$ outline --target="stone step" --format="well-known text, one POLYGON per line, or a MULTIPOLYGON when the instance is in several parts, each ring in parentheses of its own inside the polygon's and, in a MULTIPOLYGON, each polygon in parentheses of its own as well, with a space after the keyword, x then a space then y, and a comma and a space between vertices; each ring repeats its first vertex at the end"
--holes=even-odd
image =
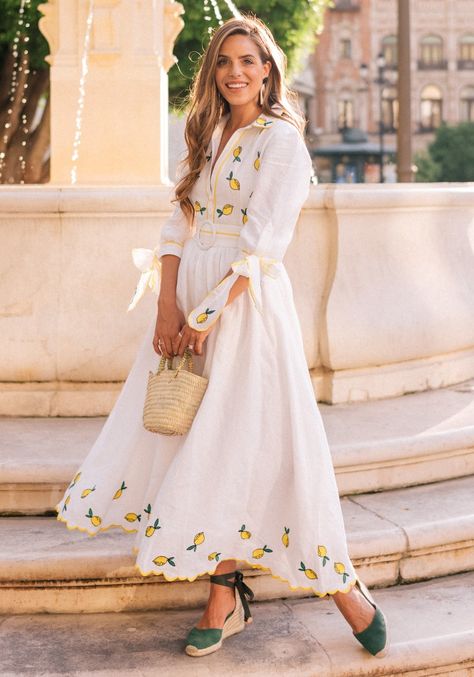
MULTIPOLYGON (((329 439, 341 496, 433 482, 463 476, 474 473, 474 379, 457 386, 371 402, 335 405, 319 405, 329 439)), ((53 510, 103 426, 105 418, 2 418, 0 424, 0 514, 43 514, 53 510)))
POLYGON ((374 597, 385 613, 390 627, 391 647, 387 656, 381 659, 373 658, 354 640, 350 629, 331 600, 311 598, 260 602, 251 604, 253 622, 241 633, 226 639, 221 650, 197 660, 184 654, 184 637, 200 616, 197 610, 109 614, 12 616, 0 616, 0 673, 4 677, 40 675, 47 677, 70 675, 77 677, 117 677, 141 676, 186 677, 191 673, 196 677, 231 675, 235 677, 270 677, 279 674, 289 677, 426 677, 436 675, 467 677, 474 674, 474 635, 472 610, 474 606, 474 572, 408 585, 401 585, 375 592, 374 597))
MULTIPOLYGON (((167 582, 160 576, 142 577, 134 567, 135 558, 132 552, 135 538, 119 529, 108 530, 93 537, 76 530, 68 531, 64 524, 50 517, 5 517, 0 519, 0 613, 81 612, 139 610, 195 606, 203 603, 207 589, 207 575, 192 583, 185 581, 167 582)), ((371 587, 386 587, 402 582, 413 582, 474 569, 474 476, 433 484, 342 498, 342 503, 351 557, 362 579, 371 587)), ((308 591, 291 591, 287 585, 261 570, 252 569, 248 572, 259 599, 271 599, 304 596, 308 591)))

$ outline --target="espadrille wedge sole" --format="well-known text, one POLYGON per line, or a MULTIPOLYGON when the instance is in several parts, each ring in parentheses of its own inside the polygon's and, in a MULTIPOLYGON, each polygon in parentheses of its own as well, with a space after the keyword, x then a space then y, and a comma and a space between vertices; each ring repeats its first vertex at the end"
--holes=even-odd
POLYGON ((193 627, 189 633, 186 640, 185 652, 191 656, 204 656, 216 651, 221 648, 223 640, 232 635, 241 632, 245 627, 252 620, 246 597, 253 598, 253 592, 243 582, 243 577, 241 572, 231 572, 233 573, 211 576, 210 578, 211 582, 233 587, 235 591, 235 605, 234 609, 226 618, 222 629, 218 628, 201 628, 193 627), (235 575, 235 582, 231 582, 227 579, 235 575))

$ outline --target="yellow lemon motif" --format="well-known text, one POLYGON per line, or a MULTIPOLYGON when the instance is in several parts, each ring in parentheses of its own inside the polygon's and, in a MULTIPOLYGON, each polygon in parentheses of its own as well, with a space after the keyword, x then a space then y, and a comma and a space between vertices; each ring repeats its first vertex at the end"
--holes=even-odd
POLYGON ((218 217, 220 217, 223 215, 230 215, 233 211, 233 205, 229 204, 225 204, 222 208, 222 209, 217 208, 218 217))
POLYGON ((198 315, 196 319, 197 323, 201 324, 207 321, 209 315, 210 315, 215 312, 215 310, 211 310, 207 307, 206 311, 198 315))
POLYGON ((255 549, 252 553, 252 557, 256 559, 258 559, 262 558, 265 553, 269 553, 273 551, 265 545, 264 544, 263 548, 259 548, 255 549))
POLYGON ((203 207, 201 206, 199 201, 195 201, 194 204, 194 208, 195 212, 199 213, 202 215, 206 209, 206 207, 203 207))
POLYGON ((247 223, 248 219, 247 212, 247 208, 243 209, 241 209, 242 215, 243 213, 242 219, 242 223, 245 225, 247 223))
POLYGON ((119 499, 122 495, 123 491, 127 489, 126 484, 125 486, 125 481, 123 481, 120 488, 116 491, 113 497, 113 500, 115 500, 119 499))
POLYGON ((192 550, 196 551, 197 550, 197 546, 201 544, 205 541, 205 537, 204 532, 199 532, 194 536, 193 543, 193 544, 187 547, 187 550, 192 550))
POLYGON ((314 570, 307 568, 303 562, 300 562, 300 566, 299 571, 303 571, 308 579, 312 579, 313 580, 318 578, 318 577, 314 570))
POLYGON ((215 551, 215 552, 212 553, 208 555, 208 559, 209 561, 216 560, 214 561, 219 561, 219 556, 220 558, 221 553, 215 551))
POLYGON ((256 119, 256 123, 261 126, 265 127, 273 123, 271 122, 273 121, 268 121, 264 119, 266 118, 260 117, 256 119))
POLYGON ((147 527, 145 533, 146 537, 152 537, 156 530, 160 529, 161 527, 159 524, 159 518, 157 518, 152 527, 151 525, 147 527))
POLYGON ((347 577, 348 579, 349 575, 345 570, 345 567, 343 563, 339 562, 335 562, 334 567, 335 571, 343 577, 343 583, 345 583, 347 577))
POLYGON ((290 529, 286 527, 284 527, 284 533, 282 536, 282 541, 283 545, 287 548, 289 545, 289 535, 290 529))
POLYGON ((253 165, 256 171, 257 169, 257 172, 260 168, 261 163, 260 156, 261 154, 258 150, 257 154, 257 158, 254 161, 253 165))
POLYGON ((141 521, 141 514, 137 514, 133 512, 128 512, 124 517, 127 521, 131 523, 137 521, 141 521))
POLYGON ((233 161, 234 163, 236 161, 241 162, 240 154, 242 150, 242 148, 241 146, 237 146, 237 147, 233 149, 233 155, 234 159, 233 161))
POLYGON ((67 507, 71 499, 71 495, 69 494, 66 498, 63 505, 62 512, 66 511, 67 509, 67 507))
POLYGON ((95 491, 96 487, 95 485, 91 488, 87 488, 83 490, 81 494, 81 498, 85 498, 86 497, 94 491, 95 491))
POLYGON ((243 524, 239 530, 242 539, 250 539, 251 537, 251 532, 245 529, 245 524, 243 524))
POLYGON ((327 555, 327 550, 325 546, 323 545, 319 545, 317 550, 318 556, 322 558, 322 565, 325 566, 327 561, 331 560, 330 559, 327 555))
POLYGON ((76 475, 71 483, 68 488, 70 489, 78 482, 80 478, 82 473, 80 472, 76 474, 76 475))
POLYGON ((93 512, 91 508, 90 507, 88 512, 85 516, 91 520, 91 524, 96 527, 100 525, 102 521, 101 517, 98 516, 93 514, 93 512))
POLYGON ((172 566, 176 566, 174 562, 174 556, 172 557, 167 557, 163 555, 159 555, 153 559, 153 562, 158 566, 162 566, 166 564, 167 563, 171 565, 172 566))
POLYGON ((240 188, 240 183, 237 179, 233 177, 233 172, 231 171, 229 176, 225 179, 229 181, 230 188, 233 190, 239 190, 240 188))

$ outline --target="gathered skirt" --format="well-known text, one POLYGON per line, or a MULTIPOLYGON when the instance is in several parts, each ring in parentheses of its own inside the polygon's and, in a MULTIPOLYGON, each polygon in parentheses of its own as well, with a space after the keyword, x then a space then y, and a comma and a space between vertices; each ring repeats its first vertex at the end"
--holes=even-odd
MULTIPOLYGON (((309 375, 291 285, 283 264, 279 264, 277 277, 262 276, 262 312, 257 311, 248 293, 241 294, 225 309, 205 343, 203 355, 194 357, 194 371, 209 378, 208 388, 188 434, 171 438, 144 430, 142 415, 149 371, 156 371, 159 359, 152 345, 156 317, 151 318, 131 369, 118 398, 99 435, 56 508, 60 522, 94 535, 115 525, 135 534, 133 545, 137 568, 143 575, 160 574, 168 580, 182 579, 193 580, 199 575, 213 572, 220 561, 233 558, 252 567, 262 568, 296 588, 305 588, 320 596, 350 589, 357 578, 348 554, 345 531, 329 446, 309 375)), ((186 316, 227 273, 239 254, 231 238, 221 238, 212 248, 202 249, 194 237, 185 242, 177 280, 177 301, 186 316)))

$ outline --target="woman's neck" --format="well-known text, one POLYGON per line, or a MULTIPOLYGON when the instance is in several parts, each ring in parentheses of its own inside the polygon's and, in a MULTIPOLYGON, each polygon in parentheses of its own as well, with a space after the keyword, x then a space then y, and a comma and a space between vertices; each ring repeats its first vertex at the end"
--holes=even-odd
POLYGON ((261 112, 261 106, 254 107, 250 110, 247 109, 243 110, 241 106, 235 106, 230 108, 229 117, 226 124, 226 129, 232 133, 238 129, 246 126, 253 122, 258 117, 261 112))

